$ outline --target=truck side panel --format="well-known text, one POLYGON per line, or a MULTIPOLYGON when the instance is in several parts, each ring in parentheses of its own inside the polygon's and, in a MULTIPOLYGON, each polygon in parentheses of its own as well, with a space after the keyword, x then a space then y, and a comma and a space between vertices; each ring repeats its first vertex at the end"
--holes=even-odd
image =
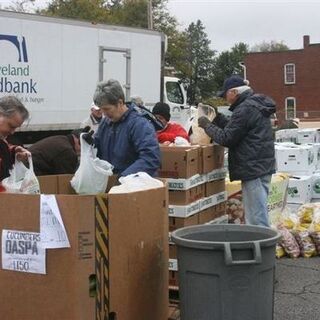
MULTIPOLYGON (((4 12, 0 12, 0 96, 11 94, 16 95, 24 102, 31 114, 31 119, 28 127, 22 130, 45 130, 70 129, 78 127, 80 122, 88 116, 93 94, 99 78, 99 50, 103 47, 126 49, 131 51, 130 68, 130 94, 140 95, 147 102, 154 103, 160 100, 161 54, 161 33, 132 30, 125 28, 110 27, 66 20, 4 12)), ((113 66, 113 70, 117 70, 117 66, 113 66)))

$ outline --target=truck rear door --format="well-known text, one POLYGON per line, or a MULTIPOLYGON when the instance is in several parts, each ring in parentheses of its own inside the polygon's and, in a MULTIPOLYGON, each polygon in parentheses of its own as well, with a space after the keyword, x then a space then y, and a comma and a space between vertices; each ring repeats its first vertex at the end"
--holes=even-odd
POLYGON ((120 48, 116 48, 100 47, 99 77, 99 81, 106 81, 110 79, 114 79, 119 81, 122 86, 124 90, 126 100, 130 99, 130 92, 131 86, 130 82, 131 60, 131 54, 130 49, 120 48))

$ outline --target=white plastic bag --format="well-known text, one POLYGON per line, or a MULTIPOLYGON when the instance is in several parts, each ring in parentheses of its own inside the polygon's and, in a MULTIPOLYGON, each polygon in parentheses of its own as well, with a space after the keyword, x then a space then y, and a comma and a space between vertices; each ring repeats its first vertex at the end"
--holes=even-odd
POLYGON ((87 143, 83 138, 81 133, 80 140, 81 146, 80 163, 79 167, 71 181, 71 185, 75 191, 79 194, 96 194, 105 192, 108 182, 108 177, 112 175, 112 171, 113 167, 110 163, 104 160, 97 158, 96 154, 97 150, 92 146, 87 143))
POLYGON ((33 167, 32 157, 28 156, 29 169, 20 161, 16 160, 13 168, 10 172, 10 176, 2 181, 2 185, 6 190, 6 192, 12 193, 35 194, 40 194, 40 189, 39 182, 34 172, 33 167))
POLYGON ((182 137, 177 136, 174 141, 174 145, 177 146, 190 146, 191 144, 190 145, 189 141, 182 137))
POLYGON ((208 105, 204 105, 200 103, 199 102, 197 116, 194 118, 192 126, 192 135, 190 136, 190 140, 192 144, 198 144, 205 145, 210 143, 211 139, 205 132, 203 129, 198 126, 198 120, 201 116, 205 116, 212 122, 216 116, 216 113, 214 108, 208 105))
POLYGON ((119 183, 120 181, 121 185, 112 187, 109 192, 110 194, 121 193, 126 193, 139 191, 153 189, 163 187, 163 183, 159 180, 152 178, 151 176, 144 172, 138 172, 138 173, 119 178, 119 183))

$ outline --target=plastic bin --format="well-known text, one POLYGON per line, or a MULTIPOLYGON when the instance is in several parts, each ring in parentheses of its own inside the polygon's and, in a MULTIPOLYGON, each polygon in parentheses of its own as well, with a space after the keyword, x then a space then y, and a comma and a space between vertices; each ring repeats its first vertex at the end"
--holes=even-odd
POLYGON ((224 225, 200 225, 179 229, 172 233, 172 240, 177 246, 180 305, 181 311, 181 320, 273 320, 275 247, 280 235, 272 229, 258 226, 222 224, 224 225))

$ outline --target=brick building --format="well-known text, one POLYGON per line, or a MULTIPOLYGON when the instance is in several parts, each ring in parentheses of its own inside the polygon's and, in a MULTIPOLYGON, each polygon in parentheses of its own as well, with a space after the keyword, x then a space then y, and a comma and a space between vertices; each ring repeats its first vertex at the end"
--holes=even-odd
POLYGON ((270 96, 276 101, 277 107, 277 116, 280 123, 287 119, 291 119, 297 117, 304 121, 320 121, 320 101, 319 97, 320 89, 320 43, 314 44, 310 44, 310 36, 303 36, 303 49, 283 51, 279 52, 265 52, 249 53, 244 60, 246 76, 255 92, 263 93, 270 96))

